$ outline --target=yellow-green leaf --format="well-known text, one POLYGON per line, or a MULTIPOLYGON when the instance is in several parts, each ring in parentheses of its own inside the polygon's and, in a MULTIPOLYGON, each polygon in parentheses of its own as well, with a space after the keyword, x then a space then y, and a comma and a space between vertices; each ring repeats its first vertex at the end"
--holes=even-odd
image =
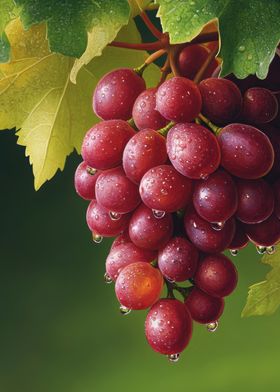
POLYGON ((242 317, 246 317, 260 315, 271 315, 276 311, 280 304, 280 248, 274 254, 270 255, 266 255, 262 258, 262 262, 271 266, 272 270, 266 275, 266 280, 263 281, 250 286, 248 295, 247 302, 242 312, 242 317))
MULTIPOLYGON (((6 32, 12 47, 11 63, 0 65, 0 129, 20 128, 18 135, 18 144, 26 146, 26 155, 30 157, 35 179, 35 188, 38 189, 47 180, 53 177, 57 170, 64 168, 66 157, 75 149, 79 152, 84 134, 97 120, 92 111, 92 93, 97 82, 102 75, 114 68, 125 66, 135 67, 144 62, 147 54, 138 51, 114 48, 106 48, 103 55, 95 59, 81 70, 78 76, 76 86, 70 82, 70 74, 74 60, 59 54, 50 53, 44 24, 34 26, 28 31, 24 30, 19 20, 14 20, 8 27, 6 32)), ((141 41, 133 20, 128 27, 120 33, 120 39, 125 40, 124 36, 128 36, 137 42, 141 41)), ((156 66, 152 66, 144 73, 148 85, 155 84, 160 73, 156 66)))

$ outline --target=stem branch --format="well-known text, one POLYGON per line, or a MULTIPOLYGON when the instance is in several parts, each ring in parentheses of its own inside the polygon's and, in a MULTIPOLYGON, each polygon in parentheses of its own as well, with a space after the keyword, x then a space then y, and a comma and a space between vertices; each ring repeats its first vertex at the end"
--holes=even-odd
POLYGON ((163 35, 161 31, 159 31, 149 18, 147 14, 146 14, 144 10, 140 15, 140 16, 144 22, 147 27, 154 36, 155 37, 158 39, 160 39, 162 36, 163 35))
POLYGON ((217 135, 219 134, 222 128, 219 127, 214 124, 208 119, 203 115, 200 113, 198 116, 199 119, 204 123, 217 135))
POLYGON ((122 48, 138 50, 152 51, 156 51, 164 48, 164 43, 160 41, 153 42, 147 43, 131 43, 116 41, 111 41, 113 42, 109 43, 109 46, 122 48))

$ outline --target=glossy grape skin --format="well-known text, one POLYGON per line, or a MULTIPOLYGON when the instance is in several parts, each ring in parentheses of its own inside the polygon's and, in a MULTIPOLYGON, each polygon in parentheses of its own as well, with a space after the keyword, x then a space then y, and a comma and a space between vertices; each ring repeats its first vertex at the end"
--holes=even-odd
POLYGON ((279 179, 273 184, 273 188, 275 200, 275 207, 274 212, 278 219, 280 219, 280 179, 279 179))
POLYGON ((163 286, 163 278, 161 272, 156 268, 152 267, 149 263, 143 262, 137 262, 128 265, 122 269, 117 278, 115 288, 116 295, 121 305, 129 309, 136 310, 146 309, 154 304, 159 299, 163 286))
POLYGON ((245 225, 245 231, 250 241, 259 246, 266 246, 266 247, 274 245, 280 240, 280 221, 273 213, 268 219, 258 224, 250 225, 245 225))
POLYGON ((206 324, 217 321, 223 313, 224 307, 224 299, 219 297, 214 297, 208 294, 196 287, 193 287, 185 300, 185 304, 190 313, 193 320, 197 322, 202 324, 206 324))
POLYGON ((265 180, 261 179, 255 180, 248 180, 236 179, 236 183, 238 194, 238 208, 236 213, 236 217, 243 223, 254 224, 259 223, 265 220, 272 214, 274 207, 274 198, 273 191, 269 184, 265 180))
POLYGON ((269 139, 263 132, 249 125, 235 123, 228 125, 222 129, 218 136, 218 139, 220 144, 222 157, 221 158, 221 164, 229 173, 241 178, 248 179, 256 179, 264 176, 269 172, 272 167, 274 159, 274 153, 273 148, 269 139))
POLYGON ((84 199, 86 200, 90 200, 95 199, 95 184, 100 174, 100 172, 96 171, 93 169, 89 168, 89 166, 85 163, 87 162, 81 162, 77 168, 75 173, 74 182, 75 189, 78 195, 84 199), (90 173, 93 171, 93 174, 90 173))
POLYGON ((218 78, 209 78, 205 79, 199 83, 199 88, 202 98, 202 112, 208 119, 217 124, 222 124, 231 122, 236 119, 240 112, 242 107, 242 96, 240 91, 236 85, 232 82, 226 79, 218 78))
POLYGON ((115 167, 121 164, 124 149, 129 139, 137 133, 133 129, 127 122, 120 120, 112 120, 101 122, 93 126, 87 133, 83 141, 81 153, 84 160, 89 166, 99 170, 103 170, 115 167))
POLYGON ((183 351, 190 341, 192 334, 192 319, 185 305, 181 302, 175 299, 162 299, 155 303, 148 313, 145 322, 145 332, 147 340, 153 350, 162 354, 167 355, 177 354, 183 351))
POLYGON ((105 237, 112 237, 117 235, 124 231, 128 227, 131 216, 131 214, 125 214, 121 216, 119 220, 112 220, 109 215, 108 211, 98 204, 96 200, 92 200, 89 205, 87 210, 86 217, 87 222, 88 226, 93 233, 105 237))
POLYGON ((189 279, 193 277, 196 270, 197 265, 199 257, 199 253, 195 246, 186 239, 182 237, 173 237, 166 245, 166 246, 159 251, 158 258, 158 265, 164 277, 169 280, 172 281, 182 282, 189 279))
POLYGON ((184 224, 187 235, 190 240, 197 248, 203 252, 210 253, 218 253, 223 251, 228 247, 232 240, 234 236, 235 232, 235 222, 233 218, 227 220, 221 230, 215 230, 210 223, 201 218, 195 211, 193 208, 189 208, 186 212, 184 219, 184 224))
POLYGON ((238 274, 236 269, 234 265, 229 258, 222 254, 207 255, 200 263, 197 269, 194 279, 195 284, 198 288, 202 290, 208 294, 215 297, 224 297, 230 295, 234 290, 237 284, 238 278, 238 274))
POLYGON ((201 111, 202 99, 198 87, 191 80, 181 77, 174 77, 161 84, 156 94, 156 108, 163 117, 170 121, 179 122, 189 122, 195 119, 201 111))
POLYGON ((193 195, 193 204, 197 212, 201 217, 209 222, 224 222, 234 215, 236 211, 238 203, 237 192, 234 181, 230 175, 223 170, 219 169, 207 178, 196 183, 193 195))
POLYGON ((131 241, 128 230, 126 230, 126 231, 117 236, 114 240, 111 246, 110 251, 111 251, 116 247, 123 244, 130 243, 131 241))
POLYGON ((157 252, 136 247, 132 242, 127 242, 114 247, 110 252, 106 260, 106 271, 108 275, 112 280, 116 280, 121 270, 128 265, 132 263, 139 262, 152 262, 157 256, 157 252))
POLYGON ((122 168, 118 167, 103 172, 98 178, 95 189, 97 202, 109 211, 124 214, 122 213, 127 213, 135 209, 140 202, 141 201, 137 185, 131 182, 126 176, 122 168))
POLYGON ((229 249, 233 250, 237 250, 242 249, 248 245, 249 240, 245 232, 244 227, 244 226, 240 221, 236 220, 236 227, 235 234, 228 248, 229 249))
POLYGON ((142 92, 137 98, 134 104, 132 114, 133 119, 138 129, 141 130, 147 129, 149 128, 154 130, 158 130, 164 127, 168 122, 156 109, 156 96, 157 88, 151 88, 142 92))
MULTIPOLYGON (((177 65, 181 76, 188 78, 192 80, 194 79, 200 69, 203 65, 207 59, 209 55, 209 51, 204 46, 200 45, 192 45, 184 48, 180 51, 177 62, 177 65)), ((211 76, 218 64, 217 60, 213 59, 211 63, 210 63, 205 71, 204 76, 206 78, 211 76)))
POLYGON ((172 165, 161 165, 151 168, 142 178, 139 189, 141 198, 145 205, 150 208, 155 210, 167 212, 174 212, 186 206, 190 201, 192 193, 192 181, 178 173, 172 165))
POLYGON ((139 132, 129 140, 124 150, 123 157, 123 168, 128 178, 135 183, 139 184, 143 176, 147 171, 155 166, 163 164, 167 161, 167 155, 165 138, 154 130, 149 129, 139 132))
POLYGON ((276 116, 278 112, 278 102, 275 96, 271 91, 265 88, 258 87, 254 87, 247 90, 244 95, 243 100, 243 105, 242 114, 245 121, 249 123, 256 124, 264 124, 272 121, 276 116))
POLYGON ((95 89, 93 97, 93 109, 98 117, 104 120, 118 119, 127 120, 131 119, 133 105, 138 95, 146 88, 144 79, 133 70, 128 68, 121 68, 108 73, 99 81, 95 89))
POLYGON ((191 123, 185 123, 183 124, 177 124, 169 130, 167 137, 167 153, 172 164, 178 172, 187 177, 194 179, 201 179, 206 177, 217 169, 220 163, 221 156, 219 144, 216 137, 207 129, 203 126, 191 123))
POLYGON ((150 209, 143 204, 141 204, 133 214, 129 226, 129 233, 131 240, 136 246, 147 249, 156 250, 166 245, 172 235, 173 231, 173 223, 171 214, 167 213, 160 219, 155 218, 151 209, 150 209))

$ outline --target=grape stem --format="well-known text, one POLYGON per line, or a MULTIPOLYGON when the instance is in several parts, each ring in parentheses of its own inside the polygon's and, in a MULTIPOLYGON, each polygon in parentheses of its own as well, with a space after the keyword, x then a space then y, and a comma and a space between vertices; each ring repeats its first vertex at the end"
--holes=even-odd
POLYGON ((174 284, 170 282, 166 279, 165 278, 165 282, 167 289, 167 298, 170 299, 175 299, 174 292, 173 294, 174 284))
POLYGON ((168 124, 163 128, 158 131, 158 133, 165 137, 167 136, 168 132, 175 124, 175 122, 171 122, 168 124))
POLYGON ((140 16, 144 22, 147 27, 154 36, 155 37, 158 39, 161 39, 163 34, 160 30, 158 30, 154 24, 152 22, 144 10, 140 15, 140 16))
POLYGON ((216 57, 218 49, 218 45, 216 43, 216 47, 210 53, 205 62, 204 62, 199 70, 196 75, 193 81, 197 84, 204 78, 204 75, 208 67, 214 59, 216 57))
POLYGON ((161 77, 157 87, 159 87, 166 79, 168 75, 171 71, 170 65, 169 56, 167 56, 166 60, 162 68, 161 69, 161 77))
POLYGON ((169 62, 170 60, 170 65, 172 72, 174 76, 180 76, 180 72, 177 66, 177 55, 179 48, 180 47, 175 46, 171 46, 168 52, 169 62))
POLYGON ((164 55, 166 52, 166 50, 165 49, 161 49, 153 53, 147 58, 143 64, 136 68, 134 68, 134 70, 139 76, 143 76, 142 75, 147 66, 151 64, 160 57, 164 55))
POLYGON ((222 128, 219 127, 214 124, 208 119, 203 115, 200 113, 198 116, 199 119, 203 121, 202 122, 208 126, 216 135, 218 135, 222 129, 222 128))

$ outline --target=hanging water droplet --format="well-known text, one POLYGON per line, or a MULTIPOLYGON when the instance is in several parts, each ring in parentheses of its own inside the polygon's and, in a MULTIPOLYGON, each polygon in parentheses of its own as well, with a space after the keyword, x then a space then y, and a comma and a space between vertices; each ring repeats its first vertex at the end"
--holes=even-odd
POLYGON ((173 363, 177 362, 179 359, 180 354, 176 353, 178 354, 172 354, 168 355, 168 360, 173 363))
POLYGON ((120 305, 120 313, 123 315, 128 315, 131 311, 132 310, 122 305, 120 305))
POLYGON ((109 217, 110 215, 111 220, 115 221, 120 219, 121 218, 121 214, 116 212, 109 212, 109 217))
POLYGON ((98 234, 94 232, 92 232, 92 238, 94 242, 98 244, 102 242, 103 238, 103 237, 98 234))
POLYGON ((266 248, 266 253, 270 255, 274 254, 276 250, 276 247, 273 245, 266 248))
POLYGON ((261 255, 265 254, 266 250, 266 247, 264 246, 256 246, 256 248, 257 252, 261 255))
POLYGON ((112 283, 113 280, 112 279, 108 274, 106 271, 104 275, 104 280, 106 284, 108 284, 112 283))
POLYGON ((207 331, 210 332, 215 332, 217 330, 218 326, 218 321, 216 321, 206 324, 207 331))
POLYGON ((164 217, 165 216, 165 212, 163 211, 156 210, 152 210, 153 212, 154 217, 158 219, 160 219, 164 217))
POLYGON ((218 231, 222 230, 225 224, 225 222, 214 222, 216 223, 212 223, 211 226, 214 230, 218 231))
POLYGON ((238 250, 236 249, 230 249, 230 252, 232 256, 237 256, 238 254, 238 250))
POLYGON ((96 174, 97 170, 89 166, 87 166, 86 170, 88 174, 92 175, 96 174))

